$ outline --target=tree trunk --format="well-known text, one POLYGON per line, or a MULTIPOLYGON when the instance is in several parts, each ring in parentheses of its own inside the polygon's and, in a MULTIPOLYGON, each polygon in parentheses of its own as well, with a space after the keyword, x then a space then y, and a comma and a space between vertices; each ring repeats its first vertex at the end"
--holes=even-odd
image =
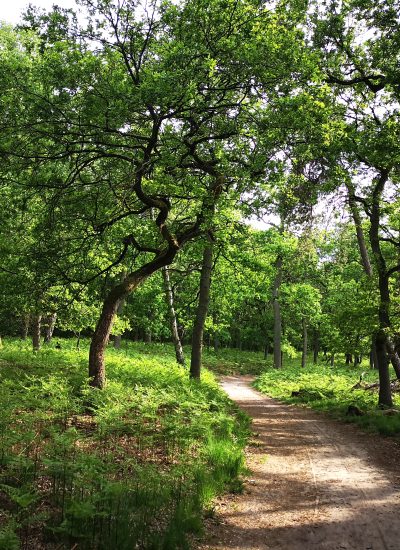
POLYGON ((388 178, 388 171, 382 171, 375 182, 372 204, 369 213, 371 223, 369 232, 370 242, 378 275, 379 293, 379 309, 378 313, 379 323, 379 329, 376 338, 377 357, 380 387, 378 404, 382 407, 392 407, 392 402, 387 351, 388 341, 387 332, 391 325, 389 313, 390 301, 389 278, 387 273, 386 262, 381 249, 379 236, 380 222, 380 203, 383 190, 388 178))
POLYGON ((304 316, 302 320, 303 338, 302 361, 301 364, 302 368, 305 368, 306 366, 307 359, 308 343, 307 322, 305 317, 304 316))
POLYGON ((185 361, 183 349, 181 341, 179 335, 178 326, 174 304, 174 298, 170 280, 169 271, 168 267, 166 265, 162 270, 164 282, 165 293, 168 309, 171 331, 172 339, 174 344, 176 359, 179 364, 185 365, 185 361))
POLYGON ((376 346, 376 337, 377 336, 373 335, 371 343, 370 360, 370 365, 372 369, 378 369, 378 364, 376 346))
POLYGON ((395 371, 396 375, 397 378, 400 379, 400 358, 390 337, 386 335, 386 346, 387 352, 390 358, 391 363, 395 371))
POLYGON ((276 266, 276 274, 274 282, 273 291, 273 303, 274 325, 274 362, 273 366, 276 368, 282 368, 281 340, 282 342, 282 324, 280 306, 279 297, 279 293, 282 280, 282 266, 283 262, 281 254, 277 258, 275 268, 276 266))
POLYGON ((334 365, 335 359, 335 355, 333 352, 330 357, 330 366, 333 367, 334 365))
POLYGON ((314 328, 313 333, 313 363, 316 364, 318 363, 319 347, 319 334, 318 329, 314 328))
POLYGON ((372 277, 372 268, 367 248, 360 215, 357 204, 355 198, 355 190, 354 186, 351 182, 347 182, 346 186, 348 190, 348 200, 350 209, 354 222, 356 230, 357 240, 361 257, 362 263, 364 270, 368 277, 372 277))
POLYGON ((50 314, 47 319, 47 324, 44 339, 44 343, 48 343, 51 341, 55 327, 57 318, 57 313, 53 312, 55 313, 50 314))
POLYGON ((38 314, 33 317, 32 322, 32 342, 33 350, 35 351, 39 351, 40 349, 41 327, 41 324, 42 316, 38 314))
POLYGON ((218 352, 220 348, 220 342, 218 334, 215 331, 214 333, 213 344, 215 353, 219 353, 218 352))
POLYGON ((22 316, 21 323, 21 338, 22 340, 26 340, 28 336, 30 325, 30 315, 27 313, 22 316))
POLYGON ((89 353, 89 370, 90 386, 102 389, 105 384, 105 363, 104 359, 105 351, 111 332, 113 322, 121 300, 123 300, 143 282, 147 278, 153 273, 172 262, 179 248, 170 247, 167 251, 161 252, 156 258, 130 274, 122 282, 112 289, 104 302, 98 322, 92 338, 89 353))
POLYGON ((204 249, 201 274, 200 279, 200 289, 198 306, 193 330, 191 359, 190 372, 190 377, 196 379, 200 379, 203 339, 204 325, 206 320, 208 309, 211 281, 211 277, 213 253, 213 248, 212 243, 207 243, 204 249))

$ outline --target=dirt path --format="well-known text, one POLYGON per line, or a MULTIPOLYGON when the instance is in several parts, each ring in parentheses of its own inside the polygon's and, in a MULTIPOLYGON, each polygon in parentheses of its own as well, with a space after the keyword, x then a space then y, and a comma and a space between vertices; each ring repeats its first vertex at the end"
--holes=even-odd
POLYGON ((390 439, 364 434, 356 426, 340 423, 308 410, 280 403, 261 394, 250 388, 251 377, 227 377, 222 379, 223 388, 253 419, 254 436, 248 449, 247 460, 251 473, 245 484, 243 495, 233 495, 217 503, 215 518, 208 520, 206 540, 198 549, 337 550, 400 550, 400 444, 390 439))

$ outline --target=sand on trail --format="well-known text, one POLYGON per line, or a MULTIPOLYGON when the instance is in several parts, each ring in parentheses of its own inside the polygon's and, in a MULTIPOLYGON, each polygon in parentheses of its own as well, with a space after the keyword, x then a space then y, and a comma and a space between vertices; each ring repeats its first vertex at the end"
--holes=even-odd
POLYGON ((250 387, 252 378, 248 376, 236 377, 222 377, 221 385, 231 398, 253 418, 252 429, 253 435, 246 452, 250 473, 246 480, 243 494, 226 496, 217 502, 214 516, 206 521, 206 534, 198 549, 240 550, 244 549, 297 550, 400 550, 400 445, 398 441, 362 432, 357 426, 336 421, 307 409, 285 404, 261 394, 250 387))

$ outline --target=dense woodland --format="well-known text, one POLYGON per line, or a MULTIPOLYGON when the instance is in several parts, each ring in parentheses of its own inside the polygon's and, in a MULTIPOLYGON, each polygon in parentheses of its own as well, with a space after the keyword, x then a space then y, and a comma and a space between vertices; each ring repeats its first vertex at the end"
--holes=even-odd
MULTIPOLYGON (((194 531, 204 508, 218 491, 240 473, 247 421, 233 410, 203 365, 220 370, 266 371, 294 389, 305 371, 314 373, 313 384, 337 371, 350 373, 348 385, 368 378, 378 391, 367 398, 369 408, 393 409, 400 370, 400 235, 399 4, 397 0, 300 1, 214 0, 151 1, 119 0, 78 0, 76 12, 56 6, 49 12, 29 6, 17 27, 0 25, 0 289, 1 373, 3 410, 8 412, 1 425, 3 510, 0 520, 0 548, 60 548, 78 541, 81 548, 187 548, 190 543, 181 533, 194 531), (130 502, 136 512, 120 512, 121 502, 130 502)), ((322 400, 332 395, 319 389, 322 400)))

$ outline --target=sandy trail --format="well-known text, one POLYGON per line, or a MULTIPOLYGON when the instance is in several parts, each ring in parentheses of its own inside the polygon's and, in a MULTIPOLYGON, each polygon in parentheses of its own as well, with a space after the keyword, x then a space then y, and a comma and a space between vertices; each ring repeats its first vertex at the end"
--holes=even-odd
POLYGON ((400 550, 400 444, 394 440, 362 433, 356 426, 340 423, 308 410, 280 403, 250 388, 252 377, 224 377, 221 382, 223 389, 252 417, 254 436, 247 451, 247 463, 251 473, 245 484, 244 494, 230 496, 217 503, 216 517, 207 521, 207 534, 205 540, 197 549, 337 550, 400 550))

